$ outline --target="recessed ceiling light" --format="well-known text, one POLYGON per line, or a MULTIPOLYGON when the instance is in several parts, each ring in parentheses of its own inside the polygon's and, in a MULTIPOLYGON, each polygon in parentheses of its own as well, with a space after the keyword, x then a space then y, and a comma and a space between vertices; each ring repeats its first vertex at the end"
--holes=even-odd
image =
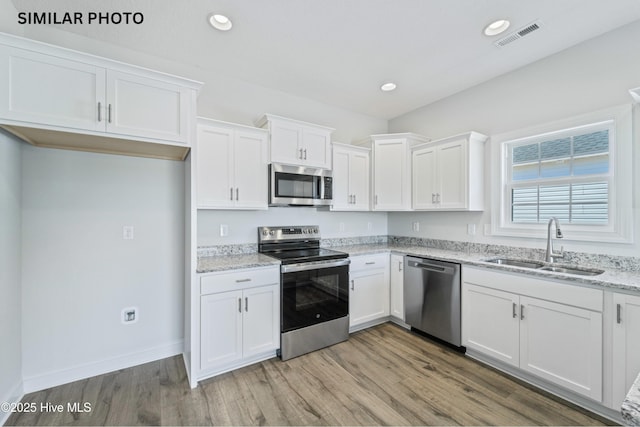
POLYGON ((487 36, 494 36, 500 34, 508 29, 511 23, 507 20, 501 19, 493 22, 486 26, 483 33, 487 36))
POLYGON ((388 82, 381 85, 380 89, 385 92, 387 92, 395 90, 397 86, 396 85, 396 84, 392 82, 388 82))
POLYGON ((218 14, 210 14, 208 18, 210 25, 217 29, 221 31, 229 31, 232 27, 232 23, 228 17, 224 15, 218 14))

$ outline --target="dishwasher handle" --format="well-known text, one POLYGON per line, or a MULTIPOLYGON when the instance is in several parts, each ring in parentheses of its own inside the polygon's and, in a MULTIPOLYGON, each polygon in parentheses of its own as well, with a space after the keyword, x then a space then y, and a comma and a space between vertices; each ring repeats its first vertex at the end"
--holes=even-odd
POLYGON ((438 265, 421 262, 415 261, 408 261, 409 267, 413 267, 418 268, 429 271, 447 274, 451 275, 455 274, 454 268, 452 267, 438 265))

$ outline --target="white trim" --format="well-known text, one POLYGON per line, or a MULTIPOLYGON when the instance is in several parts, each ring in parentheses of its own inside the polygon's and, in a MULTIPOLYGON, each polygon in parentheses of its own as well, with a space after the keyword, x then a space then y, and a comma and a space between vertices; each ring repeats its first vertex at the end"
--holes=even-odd
MULTIPOLYGON (((24 395, 24 391, 23 382, 19 381, 9 392, 7 395, 0 398, 0 403, 5 403, 5 402, 10 404, 19 403, 22 399, 24 395)), ((0 426, 3 426, 5 424, 12 413, 0 410, 0 426)))
POLYGON ((183 339, 174 342, 140 351, 126 354, 98 361, 24 378, 23 381, 23 387, 24 393, 29 393, 45 389, 107 373, 170 357, 181 354, 184 349, 183 339))
POLYGON ((589 113, 574 117, 492 136, 490 157, 491 189, 491 234, 495 236, 534 238, 546 239, 546 224, 534 224, 522 226, 505 225, 504 219, 508 209, 505 205, 503 184, 506 178, 504 143, 517 141, 528 137, 562 133, 564 130, 602 123, 610 120, 614 121, 615 142, 609 154, 613 168, 613 179, 610 186, 611 196, 610 214, 613 221, 613 227, 602 227, 600 231, 596 231, 597 226, 590 227, 582 225, 562 224, 565 235, 565 241, 587 241, 592 242, 633 243, 633 217, 632 202, 633 198, 632 177, 633 114, 631 105, 622 105, 589 113))

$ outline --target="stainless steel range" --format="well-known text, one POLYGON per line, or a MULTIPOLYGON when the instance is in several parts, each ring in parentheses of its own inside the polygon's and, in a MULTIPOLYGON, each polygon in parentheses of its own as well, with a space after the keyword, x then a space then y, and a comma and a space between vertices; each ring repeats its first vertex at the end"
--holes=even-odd
POLYGON ((320 235, 318 226, 295 226, 291 227, 258 227, 259 252, 281 260, 281 359, 286 360, 348 339, 349 315, 349 291, 348 287, 349 273, 349 259, 346 253, 320 248, 320 235))

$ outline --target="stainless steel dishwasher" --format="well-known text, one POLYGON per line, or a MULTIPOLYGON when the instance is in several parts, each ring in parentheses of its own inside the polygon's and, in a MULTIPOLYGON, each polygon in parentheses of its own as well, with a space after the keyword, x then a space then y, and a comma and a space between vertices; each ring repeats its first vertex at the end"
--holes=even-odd
POLYGON ((413 328, 445 341, 457 347, 461 347, 461 295, 460 264, 410 256, 405 256, 404 285, 405 322, 413 328))

